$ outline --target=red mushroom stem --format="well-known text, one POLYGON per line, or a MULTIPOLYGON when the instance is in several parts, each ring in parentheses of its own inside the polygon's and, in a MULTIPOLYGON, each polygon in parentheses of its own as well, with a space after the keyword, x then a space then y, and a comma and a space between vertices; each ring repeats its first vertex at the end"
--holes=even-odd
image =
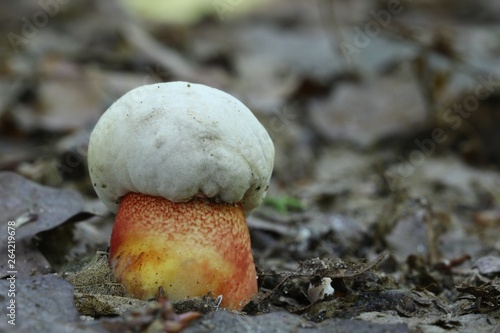
POLYGON ((129 193, 121 199, 110 242, 110 264, 118 282, 122 284, 131 296, 142 299, 154 298, 162 286, 169 300, 178 300, 188 297, 202 296, 211 291, 216 296, 222 295, 221 306, 231 310, 240 310, 257 291, 256 273, 251 250, 250 238, 242 206, 237 204, 214 203, 205 198, 197 198, 185 203, 175 203, 163 198, 134 193, 129 193))

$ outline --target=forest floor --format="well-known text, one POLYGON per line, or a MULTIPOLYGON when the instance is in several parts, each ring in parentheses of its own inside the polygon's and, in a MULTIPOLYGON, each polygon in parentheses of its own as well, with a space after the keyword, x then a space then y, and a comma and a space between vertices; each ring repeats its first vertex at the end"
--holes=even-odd
POLYGON ((153 7, 144 12, 123 10, 117 1, 10 1, 0 3, 0 91, 0 210, 2 214, 0 275, 1 332, 151 332, 174 331, 186 323, 188 332, 500 332, 500 5, 493 1, 386 1, 280 0, 266 5, 259 1, 216 1, 173 15, 153 7), (170 303, 129 299, 110 271, 106 254, 114 218, 94 194, 85 162, 90 131, 106 108, 128 90, 144 84, 178 80, 203 83, 229 92, 249 107, 266 127, 274 142, 277 156, 267 200, 247 218, 259 280, 259 293, 240 313, 221 310, 215 297, 206 297, 170 303), (186 322, 185 312, 198 312, 200 317, 186 322))

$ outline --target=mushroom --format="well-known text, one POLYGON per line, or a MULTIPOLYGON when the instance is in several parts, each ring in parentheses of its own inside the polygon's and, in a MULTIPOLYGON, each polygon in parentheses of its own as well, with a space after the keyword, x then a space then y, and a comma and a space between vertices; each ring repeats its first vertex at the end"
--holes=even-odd
POLYGON ((111 211, 117 214, 111 235, 109 260, 112 271, 131 296, 142 299, 157 297, 161 286, 169 300, 179 300, 188 297, 202 296, 210 292, 222 298, 221 307, 240 310, 257 291, 257 279, 245 217, 261 203, 267 191, 274 162, 274 146, 266 130, 248 108, 229 94, 207 86, 184 82, 170 82, 142 86, 127 93, 119 99, 102 115, 91 134, 88 151, 88 162, 91 181, 98 196, 111 211))

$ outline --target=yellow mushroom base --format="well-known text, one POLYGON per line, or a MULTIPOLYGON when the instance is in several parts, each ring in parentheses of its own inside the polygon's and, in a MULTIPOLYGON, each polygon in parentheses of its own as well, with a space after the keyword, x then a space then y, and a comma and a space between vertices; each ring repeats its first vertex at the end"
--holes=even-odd
POLYGON ((256 273, 251 250, 250 238, 242 206, 216 203, 203 198, 194 199, 186 203, 174 203, 163 198, 134 193, 129 193, 121 199, 112 234, 110 245, 110 265, 117 279, 131 296, 140 299, 147 299, 159 296, 159 287, 162 287, 168 299, 174 301, 190 297, 203 296, 210 292, 217 296, 222 295, 221 307, 231 310, 240 310, 257 292, 256 273))

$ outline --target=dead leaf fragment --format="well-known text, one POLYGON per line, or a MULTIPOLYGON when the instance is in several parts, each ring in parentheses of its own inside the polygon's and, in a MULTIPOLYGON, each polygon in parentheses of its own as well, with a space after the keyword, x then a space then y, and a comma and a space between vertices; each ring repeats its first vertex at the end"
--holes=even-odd
MULTIPOLYGON (((62 279, 52 275, 34 277, 27 279, 17 278, 15 281, 15 287, 16 293, 15 297, 1 297, 0 302, 2 309, 6 309, 10 304, 11 300, 15 300, 15 326, 8 324, 6 318, 0 321, 0 331, 5 332, 13 332, 12 328, 15 327, 14 331, 26 333, 50 332, 54 333, 73 332, 104 332, 101 330, 86 328, 80 325, 80 317, 73 303, 73 288, 70 283, 62 279)), ((1 290, 9 290, 10 280, 1 280, 0 283, 1 290)))
MULTIPOLYGON (((0 248, 7 248, 8 236, 8 222, 11 222, 16 244, 16 261, 15 268, 19 278, 29 276, 34 272, 43 273, 50 271, 50 266, 43 256, 36 249, 32 242, 32 238, 39 233, 55 228, 84 211, 84 201, 80 194, 74 191, 66 189, 56 189, 40 185, 24 178, 14 172, 0 172, 0 210, 2 217, 0 235, 0 248)), ((2 260, 0 264, 1 274, 13 269, 8 269, 6 260, 2 260)))
POLYGON ((498 256, 487 256, 479 258, 475 261, 473 267, 475 267, 479 270, 480 274, 487 276, 490 275, 499 274, 500 272, 500 257, 498 256))

